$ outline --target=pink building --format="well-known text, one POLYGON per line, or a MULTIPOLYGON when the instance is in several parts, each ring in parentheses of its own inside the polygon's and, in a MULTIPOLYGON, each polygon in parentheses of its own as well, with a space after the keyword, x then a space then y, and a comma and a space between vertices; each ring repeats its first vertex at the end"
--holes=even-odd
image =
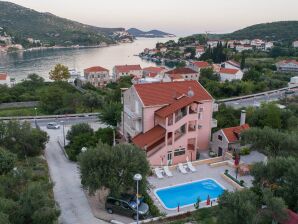
POLYGON ((212 117, 214 101, 211 95, 196 81, 190 81, 172 82, 137 84, 126 90, 123 95, 124 110, 122 115, 121 130, 126 140, 131 141, 142 149, 145 150, 149 161, 151 165, 172 164, 176 164, 188 160, 196 160, 199 151, 208 150, 212 127, 215 127, 216 121, 212 117))
POLYGON ((84 76, 86 80, 94 86, 97 87, 103 87, 107 85, 110 81, 109 70, 100 66, 95 66, 85 69, 84 70, 84 76))

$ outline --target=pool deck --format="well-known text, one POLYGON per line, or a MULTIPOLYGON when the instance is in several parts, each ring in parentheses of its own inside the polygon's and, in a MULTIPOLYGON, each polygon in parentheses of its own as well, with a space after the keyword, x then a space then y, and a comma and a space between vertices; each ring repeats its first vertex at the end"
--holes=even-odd
MULTIPOLYGON (((168 214, 177 214, 177 210, 167 210, 163 207, 158 199, 154 194, 154 190, 161 188, 167 187, 189 182, 197 181, 203 179, 212 179, 216 181, 221 185, 228 191, 235 191, 236 189, 220 175, 225 172, 226 169, 229 170, 229 174, 235 177, 235 168, 225 165, 220 166, 216 167, 212 167, 207 164, 196 165, 195 167, 197 171, 192 173, 183 174, 179 172, 175 169, 171 170, 173 174, 173 177, 165 177, 162 179, 158 179, 157 177, 153 176, 148 177, 148 181, 151 187, 150 195, 154 201, 155 205, 159 208, 161 212, 168 214)), ((248 188, 252 185, 253 176, 238 176, 238 180, 244 180, 248 188)), ((182 208, 181 207, 180 212, 193 211, 195 206, 191 206, 182 208)), ((199 207, 206 207, 206 203, 201 203, 199 207)))

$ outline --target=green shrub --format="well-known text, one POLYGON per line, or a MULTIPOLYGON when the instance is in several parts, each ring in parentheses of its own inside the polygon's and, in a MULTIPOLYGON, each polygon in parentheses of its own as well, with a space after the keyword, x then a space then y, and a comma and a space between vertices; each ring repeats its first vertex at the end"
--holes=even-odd
POLYGON ((240 155, 249 155, 250 153, 250 148, 246 147, 244 147, 240 149, 240 155))
POLYGON ((161 214, 159 210, 156 206, 151 198, 146 191, 143 195, 144 197, 144 202, 148 204, 150 212, 150 213, 153 217, 157 217, 162 215, 161 214))

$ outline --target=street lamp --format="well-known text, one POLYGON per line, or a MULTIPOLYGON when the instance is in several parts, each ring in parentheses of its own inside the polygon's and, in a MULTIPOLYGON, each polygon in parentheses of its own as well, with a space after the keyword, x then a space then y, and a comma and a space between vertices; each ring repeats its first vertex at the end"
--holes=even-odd
POLYGON ((142 179, 142 175, 140 174, 135 174, 133 178, 136 182, 137 183, 137 187, 136 200, 137 215, 137 224, 139 223, 139 218, 138 203, 138 195, 139 181, 143 180, 142 179))
POLYGON ((83 153, 87 151, 87 148, 86 147, 82 147, 81 152, 83 153))
POLYGON ((63 145, 65 148, 65 132, 64 125, 64 121, 60 121, 61 125, 62 125, 63 137, 63 145))
POLYGON ((34 108, 35 112, 35 117, 37 117, 37 108, 36 107, 34 108))

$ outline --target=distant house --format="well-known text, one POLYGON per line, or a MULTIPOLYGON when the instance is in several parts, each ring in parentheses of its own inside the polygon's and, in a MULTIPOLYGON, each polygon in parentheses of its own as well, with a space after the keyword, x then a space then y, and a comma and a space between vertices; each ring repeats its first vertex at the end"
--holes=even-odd
POLYGON ((216 47, 219 42, 222 42, 219 40, 211 40, 207 41, 207 46, 209 47, 210 46, 212 48, 216 47))
POLYGON ((154 67, 152 66, 150 67, 143 68, 143 75, 144 77, 148 77, 155 78, 156 76, 160 77, 163 76, 164 72, 168 70, 164 67, 154 67))
POLYGON ((10 78, 7 73, 0 73, 0 85, 7 85, 9 88, 11 86, 10 79, 10 78))
POLYGON ((220 81, 223 82, 227 80, 228 81, 237 80, 241 80, 243 77, 243 72, 239 69, 225 68, 221 68, 219 73, 220 77, 220 81))
POLYGON ((298 61, 294 60, 290 60, 292 59, 288 60, 284 60, 280 61, 275 64, 277 68, 277 71, 282 72, 294 73, 298 73, 298 61))
POLYGON ((196 53, 195 57, 198 58, 199 58, 205 53, 205 49, 204 46, 200 45, 196 46, 196 53))
POLYGON ((229 60, 221 64, 221 67, 226 68, 236 69, 240 69, 241 66, 240 63, 237 62, 233 60, 229 60))
POLYGON ((266 42, 265 45, 265 50, 269 50, 273 48, 274 44, 273 42, 269 41, 270 42, 266 42))
POLYGON ((93 66, 95 67, 91 67, 84 70, 84 78, 85 78, 87 82, 91 83, 93 86, 98 87, 102 87, 106 86, 106 84, 110 82, 109 70, 105 68, 98 66, 93 66))
POLYGON ((191 69, 199 73, 200 73, 201 68, 202 69, 211 67, 211 66, 208 62, 204 61, 192 61, 194 62, 190 62, 188 66, 191 69))
POLYGON ((241 52, 249 50, 252 50, 253 49, 252 45, 248 44, 244 44, 242 45, 241 43, 240 45, 236 45, 235 49, 236 49, 237 52, 241 52))
POLYGON ((291 87, 298 86, 298 76, 293 76, 295 77, 291 77, 289 84, 288 82, 288 87, 291 87))
POLYGON ((199 73, 195 71, 190 68, 186 67, 181 67, 183 68, 176 68, 172 70, 165 72, 164 79, 165 82, 174 81, 195 80, 197 81, 199 78, 199 73))
POLYGON ((297 40, 292 43, 292 44, 294 48, 298 48, 298 40, 297 40))
POLYGON ((225 152, 240 148, 240 136, 241 132, 250 128, 248 124, 242 124, 242 125, 234 127, 224 128, 219 130, 212 134, 212 138, 211 149, 219 156, 221 156, 225 154, 225 152))
POLYGON ((143 73, 143 71, 140 65, 115 65, 113 69, 113 77, 114 81, 116 81, 121 77, 125 76, 129 76, 141 78, 143 73))
POLYGON ((252 46, 256 48, 257 49, 264 50, 265 48, 265 41, 264 41, 260 39, 253 39, 250 44, 252 46))

